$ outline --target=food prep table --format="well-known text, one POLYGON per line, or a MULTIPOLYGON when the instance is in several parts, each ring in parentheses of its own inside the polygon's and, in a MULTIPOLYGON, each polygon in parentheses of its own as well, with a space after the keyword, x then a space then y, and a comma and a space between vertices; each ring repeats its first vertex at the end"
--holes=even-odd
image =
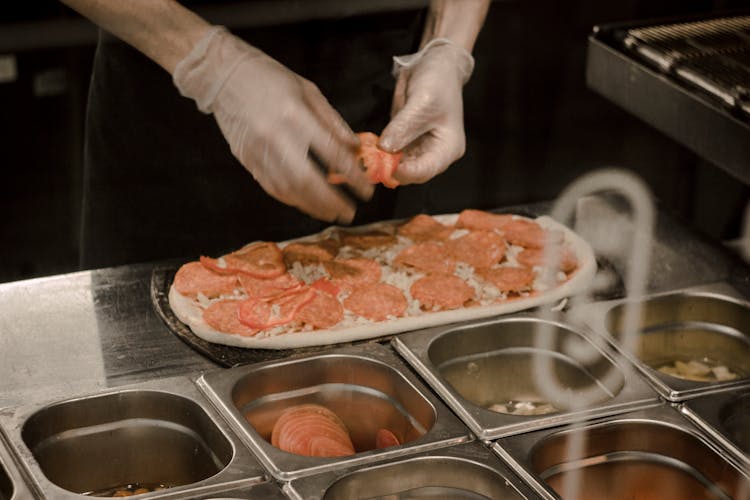
MULTIPOLYGON (((270 498, 322 496, 329 486, 340 495, 376 480, 380 485, 388 470, 414 470, 412 488, 423 488, 422 493, 437 493, 419 482, 433 462, 447 469, 458 467, 479 475, 476 484, 490 484, 497 478, 509 486, 510 497, 552 496, 548 487, 542 487, 526 457, 518 456, 519 445, 537 434, 546 436, 571 418, 508 427, 504 419, 470 418, 450 406, 460 400, 436 385, 407 356, 409 335, 342 348, 337 346, 317 352, 226 369, 204 357, 173 334, 155 310, 151 292, 153 271, 176 263, 161 262, 75 273, 0 285, 0 499, 17 499, 60 493, 61 472, 40 456, 39 447, 61 446, 58 440, 73 439, 71 449, 85 448, 99 454, 103 442, 72 431, 73 419, 86 417, 92 427, 118 433, 123 444, 128 442, 135 427, 147 438, 154 429, 171 429, 187 447, 205 448, 210 468, 191 483, 162 493, 149 493, 142 498, 270 498), (256 407, 260 420, 280 402, 244 380, 247 376, 268 385, 275 369, 285 374, 279 390, 288 399, 325 398, 331 386, 341 393, 391 402, 419 431, 402 446, 383 453, 360 452, 353 461, 285 461, 243 418, 246 406, 267 398, 267 408, 256 407), (369 376, 359 379, 325 378, 305 382, 285 371, 300 367, 300 372, 324 373, 331 358, 365 366, 369 376), (512 453, 500 452, 504 438, 513 443, 512 453), (128 414, 127 426, 117 422, 117 413, 128 414), (346 482, 332 487, 334 481, 343 478, 346 482)), ((656 294, 719 283, 746 300, 750 297, 750 267, 724 248, 703 238, 663 211, 658 216, 647 293, 656 294)), ((646 378, 634 382, 639 366, 626 369, 627 391, 581 418, 617 419, 617 414, 636 411, 643 406, 671 410, 671 403, 646 387, 646 378)), ((727 457, 728 467, 741 476, 741 451, 727 449, 707 428, 713 421, 690 417, 701 405, 694 404, 669 416, 685 419, 685 424, 717 453, 727 457)), ((579 202, 578 217, 610 217, 619 205, 606 197, 579 202)), ((511 212, 535 215, 547 213, 550 203, 507 208, 511 212)), ((617 279, 596 298, 603 302, 617 300, 623 292, 617 279)), ((622 263, 602 260, 600 266, 622 276, 622 263)), ((442 493, 459 491, 462 484, 444 483, 442 493)), ((736 389, 731 383, 723 393, 736 389)))

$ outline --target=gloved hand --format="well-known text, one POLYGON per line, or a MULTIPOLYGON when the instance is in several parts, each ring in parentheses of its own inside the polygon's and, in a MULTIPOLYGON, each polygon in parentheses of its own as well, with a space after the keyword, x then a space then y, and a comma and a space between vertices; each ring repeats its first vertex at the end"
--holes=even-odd
POLYGON ((378 146, 388 152, 403 151, 403 156, 394 177, 402 184, 425 182, 443 171, 452 163, 464 155, 465 147, 462 88, 469 78, 474 66, 473 58, 467 50, 448 39, 439 38, 431 41, 416 54, 394 57, 394 73, 398 77, 392 105, 392 119, 381 134, 378 146))
POLYGON ((319 219, 349 223, 356 213, 353 202, 326 181, 326 173, 316 164, 316 160, 328 171, 340 174, 353 192, 366 200, 372 195, 373 188, 360 168, 356 157, 359 141, 342 118, 330 105, 314 84, 289 70, 259 50, 249 45, 220 27, 213 27, 174 70, 173 80, 182 95, 194 99, 201 111, 213 114, 234 155, 270 195, 319 219))

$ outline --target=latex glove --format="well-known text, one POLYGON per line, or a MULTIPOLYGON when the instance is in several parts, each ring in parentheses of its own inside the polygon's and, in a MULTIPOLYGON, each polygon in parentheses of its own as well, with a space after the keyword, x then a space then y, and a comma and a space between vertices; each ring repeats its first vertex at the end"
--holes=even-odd
POLYGON ((367 200, 372 194, 373 188, 360 168, 356 157, 359 141, 339 114, 333 109, 314 84, 292 72, 270 57, 219 27, 213 27, 174 70, 173 81, 182 94, 195 100, 201 111, 213 114, 234 155, 253 176, 268 194, 317 218, 327 221, 351 222, 356 211, 353 202, 326 181, 326 173, 320 167, 341 175, 354 193, 367 200))
POLYGON ((394 73, 398 77, 392 105, 392 119, 380 136, 379 147, 388 152, 403 151, 403 156, 394 177, 402 184, 425 182, 443 171, 465 153, 462 88, 470 77, 474 64, 473 58, 466 49, 447 39, 438 38, 431 41, 416 54, 394 57, 394 73))

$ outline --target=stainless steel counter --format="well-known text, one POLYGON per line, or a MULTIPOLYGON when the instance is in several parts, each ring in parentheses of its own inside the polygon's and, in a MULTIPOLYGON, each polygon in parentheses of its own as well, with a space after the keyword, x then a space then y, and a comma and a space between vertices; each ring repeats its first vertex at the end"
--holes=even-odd
MULTIPOLYGON (((149 291, 152 263, 76 273, 18 282, 0 284, 0 408, 51 400, 152 379, 218 369, 216 365, 191 349, 170 332, 153 310, 149 291)), ((658 220, 649 290, 659 291, 725 280, 746 296, 750 296, 750 273, 747 265, 715 244, 704 240, 668 215, 661 213, 658 220)), ((531 206, 513 208, 528 213, 543 213, 548 204, 536 204, 531 206)), ((607 212, 592 211, 595 216, 610 217, 607 212)))
POLYGON ((139 265, 75 273, 0 285, 0 408, 89 392, 146 380, 213 369, 217 366, 196 353, 171 333, 153 311, 149 291, 152 265, 139 265))

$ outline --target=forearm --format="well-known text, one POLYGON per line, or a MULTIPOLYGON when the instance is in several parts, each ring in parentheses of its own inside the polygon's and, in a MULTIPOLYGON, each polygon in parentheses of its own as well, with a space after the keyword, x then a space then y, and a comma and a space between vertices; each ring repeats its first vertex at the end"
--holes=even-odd
POLYGON ((204 35, 209 27, 208 23, 191 11, 172 0, 60 0, 101 27, 134 47, 171 73, 179 61, 183 59, 204 35))
POLYGON ((484 22, 489 6, 489 0, 431 0, 430 6, 421 44, 423 46, 433 38, 447 38, 455 42, 469 51, 473 49, 474 44, 484 22))

